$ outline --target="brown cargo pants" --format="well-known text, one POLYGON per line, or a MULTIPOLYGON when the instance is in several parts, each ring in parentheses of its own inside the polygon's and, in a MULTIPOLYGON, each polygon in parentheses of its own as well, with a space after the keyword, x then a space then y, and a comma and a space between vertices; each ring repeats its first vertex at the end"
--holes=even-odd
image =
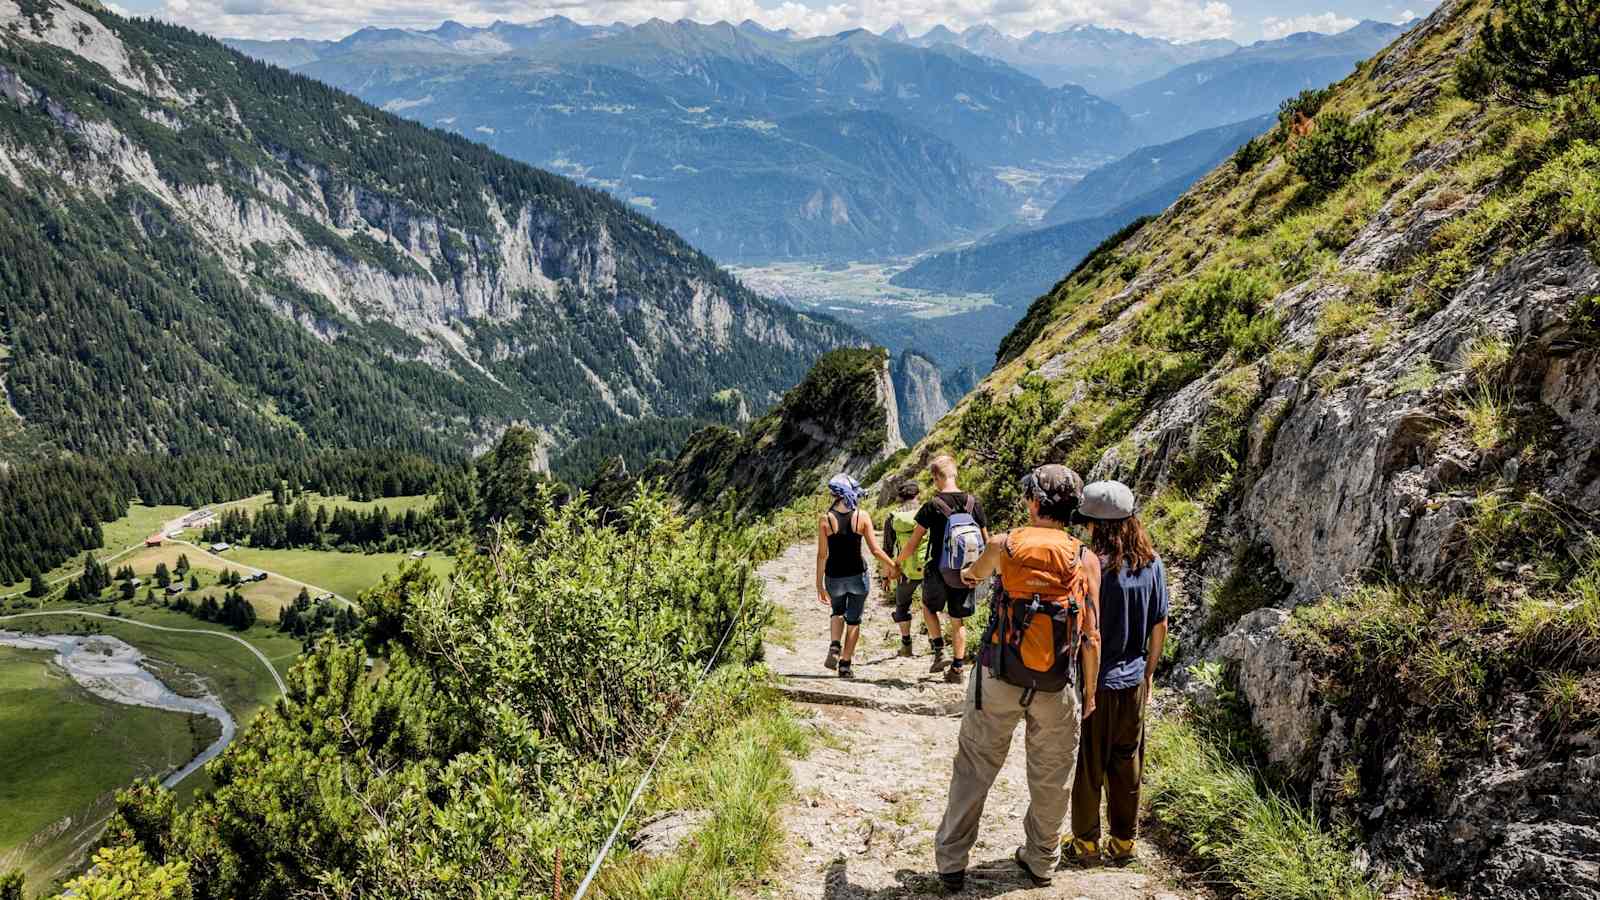
POLYGON ((995 679, 986 671, 982 673, 982 710, 974 705, 979 672, 974 671, 968 682, 966 707, 960 730, 947 808, 935 838, 935 861, 940 874, 966 870, 988 792, 1005 761, 1018 720, 1026 720, 1026 770, 1031 800, 1024 821, 1025 840, 1020 852, 1023 860, 1033 873, 1048 878, 1059 857, 1061 828, 1067 813, 1074 767, 1077 759, 1080 726, 1079 699, 1073 688, 1057 693, 1036 693, 1026 709, 1021 705, 1022 689, 995 679))
POLYGON ((1072 836, 1077 839, 1099 841, 1101 835, 1100 800, 1104 789, 1110 836, 1131 842, 1136 836, 1143 758, 1143 707, 1140 686, 1120 690, 1098 689, 1095 712, 1083 722, 1083 735, 1072 795, 1072 836))

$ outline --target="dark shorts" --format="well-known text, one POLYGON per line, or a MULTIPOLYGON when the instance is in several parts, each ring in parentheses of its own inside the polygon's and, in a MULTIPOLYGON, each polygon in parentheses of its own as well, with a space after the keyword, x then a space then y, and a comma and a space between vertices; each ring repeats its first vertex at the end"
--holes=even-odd
POLYGON ((918 589, 921 584, 921 579, 913 580, 902 578, 898 581, 895 590, 895 610, 891 617, 897 623, 911 621, 912 615, 910 611, 918 589))
POLYGON ((934 613, 947 612, 952 619, 967 619, 976 613, 975 590, 951 588, 945 583, 941 574, 934 572, 923 579, 922 595, 925 608, 934 613))
POLYGON ((855 626, 860 624, 870 586, 868 576, 864 573, 859 575, 840 578, 825 578, 825 589, 831 601, 833 616, 844 618, 847 625, 855 626))

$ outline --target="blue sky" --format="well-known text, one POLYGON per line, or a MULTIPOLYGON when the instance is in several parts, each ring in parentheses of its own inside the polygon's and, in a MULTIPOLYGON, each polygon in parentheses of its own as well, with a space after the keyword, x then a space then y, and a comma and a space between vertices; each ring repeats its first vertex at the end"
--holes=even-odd
POLYGON ((1438 0, 1154 0, 525 0, 345 0, 333 5, 324 0, 110 0, 113 8, 141 15, 155 15, 222 36, 262 38, 302 37, 337 38, 366 25, 431 28, 446 19, 484 25, 497 19, 528 21, 557 13, 582 22, 642 21, 650 18, 740 21, 748 17, 772 27, 791 27, 805 34, 831 33, 857 26, 879 31, 901 21, 916 34, 940 23, 958 29, 986 22, 1014 35, 1090 23, 1179 40, 1225 37, 1245 43, 1301 30, 1338 31, 1366 18, 1394 21, 1432 11, 1438 0))

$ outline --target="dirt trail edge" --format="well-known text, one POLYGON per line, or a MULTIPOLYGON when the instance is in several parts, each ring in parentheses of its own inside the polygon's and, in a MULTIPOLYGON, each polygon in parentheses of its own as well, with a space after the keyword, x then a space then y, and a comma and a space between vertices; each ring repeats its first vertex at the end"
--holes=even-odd
POLYGON ((1033 887, 1011 861, 1022 838, 1022 819, 1028 800, 1020 723, 1007 762, 989 796, 965 891, 945 895, 933 870, 932 840, 945 804, 965 689, 929 672, 928 640, 914 624, 916 657, 898 658, 898 632, 888 616, 893 606, 873 590, 855 660, 855 681, 845 681, 822 667, 828 644, 828 609, 818 602, 814 590, 814 546, 798 544, 759 569, 771 599, 793 622, 770 637, 766 656, 788 695, 808 714, 817 733, 810 756, 792 763, 796 797, 781 813, 788 836, 782 859, 772 877, 748 896, 768 900, 883 900, 908 897, 1021 898, 1076 900, 1179 900, 1196 894, 1177 886, 1171 870, 1147 842, 1140 842, 1140 860, 1127 868, 1058 869, 1049 887, 1033 887))

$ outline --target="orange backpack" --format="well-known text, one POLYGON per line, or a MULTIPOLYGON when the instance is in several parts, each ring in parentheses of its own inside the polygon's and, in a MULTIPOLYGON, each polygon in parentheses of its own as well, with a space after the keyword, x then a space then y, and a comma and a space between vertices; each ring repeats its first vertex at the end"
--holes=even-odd
POLYGON ((1000 566, 999 581, 983 643, 986 664, 998 679, 1025 689, 1023 705, 1027 705, 1036 691, 1057 693, 1074 684, 1080 642, 1088 623, 1090 596, 1089 577, 1081 561, 1087 548, 1070 534, 1054 529, 1027 527, 1011 531, 1000 566))

